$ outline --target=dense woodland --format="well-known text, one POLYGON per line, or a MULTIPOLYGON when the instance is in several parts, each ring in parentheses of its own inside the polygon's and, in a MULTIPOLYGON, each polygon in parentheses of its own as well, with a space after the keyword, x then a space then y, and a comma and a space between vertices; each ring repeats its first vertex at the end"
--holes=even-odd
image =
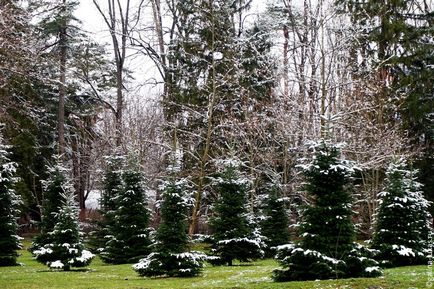
MULTIPOLYGON (((310 275, 303 268, 289 276, 284 270, 276 273, 276 280, 303 280, 338 276, 363 276, 356 272, 375 267, 374 261, 351 268, 340 263, 351 259, 376 257, 352 250, 352 239, 373 239, 373 247, 384 253, 380 259, 387 265, 417 264, 426 261, 421 248, 412 250, 419 261, 408 261, 393 253, 396 248, 383 246, 392 236, 382 236, 377 229, 391 221, 387 216, 399 214, 384 204, 395 191, 404 203, 414 202, 413 210, 403 214, 418 220, 421 229, 430 219, 427 200, 434 200, 434 4, 431 0, 298 0, 267 0, 258 9, 253 0, 177 0, 125 1, 101 0, 86 1, 99 13, 95 16, 105 27, 106 38, 98 39, 82 25, 76 12, 79 3, 75 0, 32 1, 0 0, 0 86, 1 162, 11 181, 7 185, 18 201, 19 233, 35 229, 50 236, 37 239, 34 246, 49 244, 59 230, 59 222, 74 223, 73 197, 77 201, 80 221, 95 248, 106 245, 100 257, 108 263, 139 262, 134 269, 145 277, 163 274, 185 276, 198 274, 198 264, 206 258, 201 252, 186 252, 188 236, 213 235, 213 263, 232 265, 233 258, 243 261, 276 254, 274 250, 261 250, 288 243, 290 237, 303 236, 299 250, 319 250, 312 257, 341 268, 310 275), (317 229, 305 223, 324 215, 320 204, 342 204, 345 209, 336 216, 346 220, 347 243, 340 247, 345 257, 316 248, 336 241, 311 237, 317 229), (195 269, 151 267, 159 261, 174 263, 169 258, 182 259, 195 269), (86 208, 86 200, 92 191, 101 194, 99 209, 86 208), (125 254, 125 244, 117 241, 127 239, 144 246, 125 254), (127 233, 122 224, 142 224, 142 232, 127 233), (48 224, 52 211, 65 220, 48 224), (62 184, 59 192, 48 188, 55 182, 62 184), (318 188, 329 192, 334 199, 326 199, 318 188), (111 242, 101 241, 107 234, 110 229, 111 242), (144 68, 154 73, 138 73, 144 68), (169 234, 179 239, 167 241, 169 234), (304 225, 297 225, 304 216, 304 225)), ((71 256, 76 263, 84 249, 75 233, 77 255, 71 256)), ((408 239, 427 240, 426 228, 408 239)), ((298 251, 290 245, 280 251, 285 268, 285 251, 298 251)), ((297 264, 297 254, 293 254, 291 264, 297 264)), ((37 256, 46 261, 39 248, 37 256)))

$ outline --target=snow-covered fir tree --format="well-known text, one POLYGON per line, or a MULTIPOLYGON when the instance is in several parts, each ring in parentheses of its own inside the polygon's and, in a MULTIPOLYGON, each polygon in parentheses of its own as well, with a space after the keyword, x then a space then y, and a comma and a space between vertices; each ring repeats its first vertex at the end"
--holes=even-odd
POLYGON ((18 211, 19 199, 15 193, 13 187, 16 180, 15 175, 17 165, 8 158, 8 146, 4 145, 2 136, 0 133, 0 266, 10 266, 17 265, 17 259, 18 255, 17 250, 21 248, 18 235, 17 237, 17 220, 16 220, 18 211))
POLYGON ((57 222, 56 214, 57 214, 62 206, 62 195, 69 195, 73 189, 70 181, 67 177, 67 170, 61 163, 60 158, 56 158, 54 166, 47 166, 48 176, 47 180, 42 181, 43 189, 43 196, 41 212, 40 234, 34 238, 30 251, 37 250, 47 244, 52 243, 52 235, 50 234, 53 230, 57 222))
POLYGON ((153 247, 153 252, 132 267, 140 276, 173 276, 186 277, 198 275, 201 271, 204 261, 206 257, 204 253, 194 251, 188 252, 188 238, 187 231, 188 225, 187 221, 188 215, 188 209, 191 205, 193 201, 190 194, 187 190, 187 181, 184 179, 178 179, 176 176, 180 169, 180 162, 182 159, 182 154, 176 149, 168 170, 170 174, 169 179, 163 183, 163 187, 161 207, 161 223, 158 228, 156 235, 156 241, 153 247))
POLYGON ((422 186, 417 180, 417 171, 409 168, 403 159, 398 159, 391 163, 388 168, 386 174, 385 190, 379 193, 379 204, 375 218, 375 230, 371 246, 380 252, 376 256, 383 266, 401 266, 421 264, 427 264, 427 260, 431 244, 429 243, 431 215, 428 210, 429 202, 423 197, 422 186))
POLYGON ((33 252, 39 262, 44 263, 52 269, 56 269, 68 271, 73 267, 84 267, 89 265, 94 256, 90 251, 86 251, 82 242, 79 230, 78 217, 78 209, 75 202, 73 191, 68 188, 64 193, 58 196, 62 203, 62 205, 58 212, 53 214, 55 224, 52 231, 46 233, 50 236, 50 242, 39 248, 33 252))
POLYGON ((212 261, 213 264, 220 265, 226 264, 231 266, 234 260, 238 260, 242 262, 248 262, 262 257, 264 253, 262 249, 264 246, 262 239, 253 228, 252 219, 248 212, 247 191, 249 184, 249 180, 244 177, 240 171, 241 162, 236 159, 220 160, 217 165, 221 171, 218 177, 214 178, 215 189, 219 196, 214 207, 214 215, 209 222, 213 233, 213 247, 212 252, 215 257, 212 261))
POLYGON ((150 247, 151 243, 150 236, 151 229, 148 226, 150 215, 146 199, 146 192, 143 177, 139 167, 134 163, 122 173, 122 188, 113 199, 116 203, 116 208, 113 213, 113 221, 107 228, 109 235, 105 236, 106 242, 104 250, 101 254, 101 257, 105 262, 119 264, 136 262, 145 257, 150 253, 150 247))
POLYGON ((261 232, 265 239, 266 249, 265 251, 267 256, 272 256, 279 245, 287 244, 290 238, 289 231, 289 223, 287 211, 287 199, 282 197, 280 188, 278 184, 270 184, 262 210, 263 214, 263 218, 261 222, 261 232))
POLYGON ((105 237, 111 235, 108 228, 114 224, 114 218, 117 207, 116 197, 119 195, 122 189, 122 174, 125 160, 125 156, 119 155, 112 156, 107 156, 105 159, 106 167, 103 178, 103 190, 101 195, 99 212, 101 216, 101 219, 95 221, 95 229, 90 233, 89 244, 93 251, 103 254, 106 246, 107 238, 105 237))
POLYGON ((378 276, 381 272, 376 261, 370 258, 370 251, 354 243, 355 229, 351 219, 352 215, 352 200, 349 190, 349 185, 354 168, 348 161, 341 160, 339 148, 327 141, 323 140, 318 143, 313 143, 314 155, 312 161, 304 165, 300 165, 306 178, 305 189, 309 196, 310 204, 305 207, 302 214, 302 220, 299 226, 300 240, 298 244, 284 245, 278 249, 277 259, 284 268, 273 271, 275 281, 306 280, 368 276, 378 276))

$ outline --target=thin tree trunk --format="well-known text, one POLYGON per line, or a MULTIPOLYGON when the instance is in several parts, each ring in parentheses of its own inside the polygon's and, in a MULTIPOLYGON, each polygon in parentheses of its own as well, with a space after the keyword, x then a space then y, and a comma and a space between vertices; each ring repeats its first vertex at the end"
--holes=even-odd
POLYGON ((161 9, 161 5, 160 0, 152 0, 152 5, 154 22, 159 46, 159 50, 161 61, 164 69, 166 65, 165 49, 164 47, 163 30, 162 26, 161 9))
POLYGON ((115 124, 116 147, 120 147, 122 144, 122 124, 123 120, 124 98, 123 92, 124 88, 123 77, 126 54, 126 43, 129 31, 128 31, 130 7, 130 0, 125 1, 125 12, 123 9, 120 0, 107 0, 108 10, 108 17, 103 11, 97 0, 92 0, 95 6, 103 18, 109 30, 112 40, 114 54, 116 66, 116 101, 115 124), (120 31, 117 30, 117 24, 120 23, 120 31), (118 38, 120 33, 120 39, 118 38))
MULTIPOLYGON (((58 153, 63 159, 65 154, 65 108, 66 86, 66 72, 67 50, 67 24, 65 18, 63 18, 59 33, 60 61, 60 65, 59 94, 58 117, 58 153)), ((66 7, 66 0, 63 0, 63 5, 62 10, 65 11, 66 7)))

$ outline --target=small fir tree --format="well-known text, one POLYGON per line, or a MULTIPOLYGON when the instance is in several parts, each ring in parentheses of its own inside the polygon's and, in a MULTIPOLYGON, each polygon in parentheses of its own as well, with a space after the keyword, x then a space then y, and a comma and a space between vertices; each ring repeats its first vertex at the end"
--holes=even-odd
POLYGON ((266 256, 270 257, 275 253, 277 246, 289 243, 289 224, 286 203, 286 199, 281 197, 281 190, 277 184, 272 184, 264 204, 263 211, 264 216, 261 222, 261 234, 265 237, 266 251, 266 256))
POLYGON ((171 276, 188 277, 198 275, 201 271, 206 257, 203 253, 194 251, 188 252, 188 240, 187 231, 188 225, 187 221, 188 215, 188 209, 191 205, 193 201, 190 194, 186 192, 187 184, 185 179, 178 180, 175 176, 180 169, 180 162, 183 156, 176 149, 172 162, 168 170, 172 175, 172 179, 164 183, 164 190, 162 194, 161 213, 161 223, 158 228, 156 235, 156 241, 153 252, 132 267, 140 276, 171 276))
POLYGON ((105 262, 119 264, 136 262, 145 257, 150 253, 150 247, 151 243, 150 236, 150 229, 148 228, 149 218, 150 218, 146 200, 145 189, 141 172, 137 169, 128 169, 122 174, 123 188, 114 199, 117 203, 117 207, 114 211, 113 223, 107 228, 110 234, 107 238, 105 250, 100 256, 105 262))
POLYGON ((106 162, 106 168, 103 179, 103 190, 101 195, 99 212, 101 216, 101 220, 96 220, 94 224, 95 228, 90 234, 89 243, 90 248, 95 252, 97 252, 103 255, 108 239, 106 236, 110 236, 111 234, 108 228, 114 225, 114 218, 117 207, 116 199, 122 189, 122 172, 124 165, 124 161, 125 157, 120 155, 110 156, 105 158, 106 162))
POLYGON ((187 209, 190 203, 186 198, 185 189, 185 183, 181 181, 166 184, 165 190, 162 195, 161 216, 162 222, 159 227, 156 234, 156 242, 154 246, 154 252, 149 255, 133 266, 134 270, 141 276, 175 276, 186 277, 198 275, 201 271, 205 257, 204 253, 196 252, 187 252, 188 243, 187 228, 187 209))
POLYGON ((215 215, 210 219, 210 225, 213 231, 213 253, 215 257, 212 261, 213 264, 218 265, 226 264, 231 266, 234 259, 243 262, 247 262, 262 257, 264 252, 262 251, 263 243, 254 230, 249 218, 247 203, 247 196, 248 180, 243 177, 239 169, 240 161, 232 159, 223 161, 218 165, 222 166, 222 171, 219 177, 214 180, 215 186, 219 196, 214 208, 215 215))
POLYGON ((13 187, 16 180, 15 176, 16 164, 10 161, 8 157, 8 147, 3 144, 3 138, 0 133, 0 266, 10 266, 17 265, 17 259, 18 255, 17 250, 21 248, 18 235, 17 237, 17 222, 16 220, 18 211, 17 207, 19 203, 19 199, 15 194, 13 187))
POLYGON ((51 242, 34 251, 35 256, 38 261, 47 265, 53 269, 58 269, 68 271, 72 267, 83 267, 89 265, 94 256, 92 253, 84 249, 84 246, 81 241, 78 222, 78 210, 74 199, 74 195, 71 190, 67 190, 67 192, 59 197, 61 199, 63 204, 58 212, 54 216, 56 222, 52 231, 48 232, 51 242))
POLYGON ((52 236, 48 233, 52 232, 56 224, 57 220, 55 216, 59 211, 62 206, 62 195, 69 195, 72 188, 70 183, 66 176, 66 168, 63 167, 59 158, 57 158, 54 166, 47 168, 48 172, 48 180, 42 181, 43 189, 43 196, 41 212, 41 220, 40 227, 41 231, 39 235, 35 237, 29 251, 37 250, 47 244, 52 243, 52 236))
POLYGON ((422 264, 426 264, 430 245, 429 240, 431 215, 428 211, 429 202, 423 196, 421 189, 421 185, 417 180, 417 171, 408 168, 404 160, 398 160, 391 163, 386 173, 386 181, 385 190, 379 194, 379 206, 376 213, 375 231, 371 246, 380 252, 376 256, 383 266, 401 266, 422 264))
POLYGON ((285 245, 278 250, 277 258, 284 269, 274 270, 274 280, 279 281, 323 279, 366 276, 377 276, 380 272, 376 262, 370 258, 370 252, 354 243, 355 230, 351 220, 352 212, 351 196, 348 190, 348 186, 353 169, 349 162, 339 159, 339 148, 324 141, 313 145, 315 152, 312 162, 302 167, 307 183, 305 188, 309 195, 311 202, 303 211, 300 227, 300 242, 296 245, 285 245))

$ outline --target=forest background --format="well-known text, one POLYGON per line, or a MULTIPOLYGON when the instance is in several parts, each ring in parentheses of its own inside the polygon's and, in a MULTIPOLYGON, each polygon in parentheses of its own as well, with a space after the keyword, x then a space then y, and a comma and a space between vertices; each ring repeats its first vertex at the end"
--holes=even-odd
MULTIPOLYGON (((41 181, 47 178, 46 166, 54 163, 59 154, 73 181, 83 221, 95 212, 85 206, 91 192, 100 192, 106 156, 128 155, 139 163, 146 177, 149 197, 154 200, 159 198, 159 183, 166 177, 169 155, 174 152, 182 157, 181 175, 189 180, 193 202, 189 223, 189 233, 208 233, 207 221, 217 196, 209 184, 218 160, 236 156, 245 163, 244 172, 251 181, 248 206, 254 212, 271 183, 279 183, 290 202, 291 215, 295 224, 298 206, 308 201, 301 185, 300 173, 296 166, 308 153, 307 141, 326 138, 338 143, 346 143, 341 152, 360 167, 355 180, 356 218, 360 237, 370 237, 378 193, 382 190, 385 170, 392 159, 404 156, 418 169, 427 199, 434 200, 434 95, 433 2, 429 0, 407 1, 365 1, 337 0, 301 1, 273 0, 261 5, 247 0, 132 1, 98 0, 77 2, 72 0, 46 1, 0 0, 0 120, 3 134, 12 151, 11 159, 18 164, 17 192, 23 199, 21 229, 26 230, 40 218, 40 208, 43 198, 41 181), (83 10, 95 11, 86 15, 84 23, 97 22, 99 33, 89 31, 78 21, 83 10)), ((158 208, 152 205, 154 226, 158 224, 158 208)))

